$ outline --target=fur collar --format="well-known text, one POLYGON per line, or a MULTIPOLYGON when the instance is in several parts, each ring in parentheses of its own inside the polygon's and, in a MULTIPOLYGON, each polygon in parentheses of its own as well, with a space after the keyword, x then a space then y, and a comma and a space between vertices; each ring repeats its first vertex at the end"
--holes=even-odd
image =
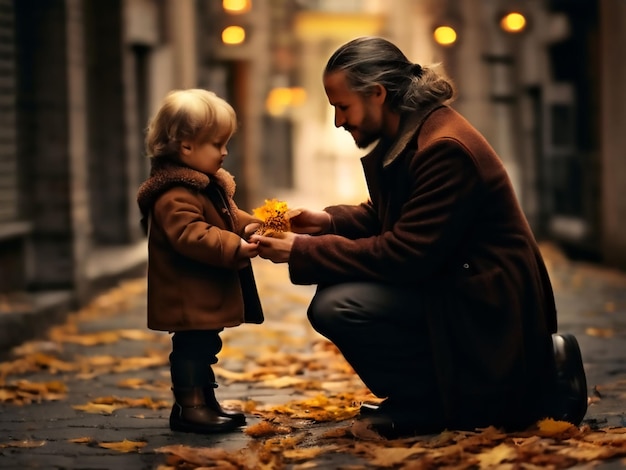
POLYGON ((166 191, 176 186, 183 186, 199 192, 204 192, 210 183, 218 184, 224 191, 231 215, 236 218, 237 209, 233 199, 236 187, 234 178, 227 170, 219 169, 216 174, 210 176, 179 164, 174 160, 160 157, 152 161, 152 166, 149 178, 141 184, 137 194, 137 201, 143 217, 149 213, 157 198, 166 191))
MULTIPOLYGON (((406 115, 402 118, 398 135, 384 155, 383 160, 383 167, 386 167, 394 161, 404 150, 418 132, 421 126, 426 119, 434 110, 444 106, 438 103, 434 103, 415 112, 406 115)), ((380 151, 379 146, 384 145, 381 141, 376 147, 372 153, 380 151)))

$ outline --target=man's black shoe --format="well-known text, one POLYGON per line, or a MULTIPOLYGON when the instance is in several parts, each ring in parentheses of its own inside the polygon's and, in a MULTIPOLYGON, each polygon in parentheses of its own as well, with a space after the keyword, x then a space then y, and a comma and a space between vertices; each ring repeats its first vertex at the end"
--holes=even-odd
POLYGON ((556 386, 550 414, 554 419, 569 422, 577 426, 581 423, 586 413, 588 400, 586 378, 580 349, 575 336, 568 334, 553 334, 553 340, 554 354, 556 366, 556 386))
POLYGON ((414 409, 410 405, 393 402, 386 398, 380 405, 363 404, 360 409, 360 413, 357 419, 367 423, 369 427, 386 439, 392 439, 420 435, 436 434, 443 430, 443 424, 436 422, 440 420, 430 416, 430 412, 423 410, 420 412, 414 409))

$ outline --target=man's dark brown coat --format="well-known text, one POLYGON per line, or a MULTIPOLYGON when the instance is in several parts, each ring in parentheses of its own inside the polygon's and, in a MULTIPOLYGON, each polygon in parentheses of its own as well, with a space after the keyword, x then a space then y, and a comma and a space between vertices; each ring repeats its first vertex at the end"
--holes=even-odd
POLYGON ((426 300, 427 312, 415 311, 407 304, 407 314, 426 315, 438 380, 437 384, 445 409, 445 424, 449 426, 514 425, 527 424, 540 417, 542 393, 553 373, 551 333, 556 331, 556 313, 551 284, 537 244, 518 202, 502 163, 487 141, 461 115, 444 105, 426 113, 405 116, 398 138, 390 144, 380 142, 362 161, 370 195, 370 201, 357 206, 340 205, 325 208, 332 218, 332 233, 295 240, 289 261, 290 279, 297 284, 329 284, 362 280, 406 285, 421 290, 426 300))

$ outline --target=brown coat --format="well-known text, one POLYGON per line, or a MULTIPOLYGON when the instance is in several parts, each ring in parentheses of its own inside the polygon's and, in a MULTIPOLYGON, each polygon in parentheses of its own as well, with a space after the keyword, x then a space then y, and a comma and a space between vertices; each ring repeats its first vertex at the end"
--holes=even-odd
POLYGON ((257 219, 238 208, 233 200, 235 181, 229 173, 221 169, 212 177, 167 160, 163 162, 154 160, 150 177, 140 187, 137 198, 143 217, 151 214, 148 241, 148 327, 157 330, 171 331, 213 329, 236 326, 244 322, 259 323, 264 320, 251 266, 237 270, 237 256, 244 227, 257 219))
POLYGON ((392 144, 381 143, 362 159, 371 200, 358 206, 333 206, 326 209, 332 216, 333 233, 294 241, 289 263, 291 280, 298 284, 330 284, 356 280, 388 282, 407 285, 422 291, 428 304, 427 318, 438 379, 448 426, 526 423, 539 417, 541 389, 553 372, 551 333, 556 332, 556 313, 551 284, 537 244, 518 202, 501 161, 486 140, 457 112, 445 106, 404 118, 400 135, 392 144))

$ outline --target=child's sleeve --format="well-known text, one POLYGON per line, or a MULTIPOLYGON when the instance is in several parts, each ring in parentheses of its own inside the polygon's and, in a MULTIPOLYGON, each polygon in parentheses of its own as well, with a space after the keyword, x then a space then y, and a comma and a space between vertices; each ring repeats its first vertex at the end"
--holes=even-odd
POLYGON ((170 189, 155 202, 153 224, 158 225, 175 251, 191 259, 204 263, 216 266, 231 268, 237 265, 241 239, 240 235, 211 224, 204 217, 202 200, 190 190, 180 187, 170 189))

